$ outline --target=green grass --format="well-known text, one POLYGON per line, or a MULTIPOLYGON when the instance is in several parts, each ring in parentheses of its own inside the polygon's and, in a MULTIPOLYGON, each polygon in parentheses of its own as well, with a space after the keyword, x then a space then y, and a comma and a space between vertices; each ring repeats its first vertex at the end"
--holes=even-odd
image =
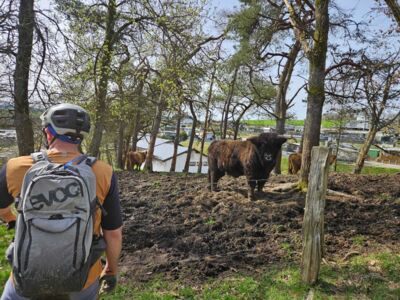
POLYGON ((130 283, 119 286, 114 294, 101 298, 110 300, 123 299, 132 299, 147 300, 158 299, 162 300, 177 299, 220 300, 240 300, 264 299, 268 300, 305 299, 311 288, 315 299, 399 299, 400 295, 400 255, 388 252, 382 252, 354 257, 345 263, 329 265, 321 264, 319 280, 316 285, 312 286, 302 283, 299 265, 274 266, 257 276, 251 276, 238 273, 238 274, 218 279, 211 279, 206 283, 194 286, 187 285, 179 281, 167 280, 159 276, 146 284, 130 283))
MULTIPOLYGON (((396 169, 379 167, 368 166, 364 166, 362 170, 362 174, 368 175, 389 174, 395 174, 400 172, 400 169, 396 169)), ((343 173, 352 173, 354 168, 354 164, 337 163, 337 167, 336 172, 343 173)), ((281 166, 282 174, 288 174, 288 157, 282 157, 281 166)), ((330 171, 334 170, 334 166, 330 166, 330 171)))
POLYGON ((8 231, 5 226, 6 225, 0 224, 0 290, 2 291, 5 283, 7 280, 10 274, 11 268, 8 262, 5 257, 5 254, 6 250, 10 243, 14 235, 14 230, 12 230, 8 231))
MULTIPOLYGON (((194 141, 193 146, 193 148, 200 152, 201 146, 201 142, 199 141, 194 141)), ((208 148, 211 143, 212 142, 205 142, 203 151, 206 156, 208 153, 208 148)), ((181 141, 181 145, 185 147, 188 147, 189 143, 189 140, 187 140, 182 142, 181 141)))
MULTIPOLYGON (((396 169, 380 167, 366 166, 364 166, 362 170, 361 174, 371 175, 384 174, 392 174, 399 173, 400 169, 396 169)), ((347 173, 352 173, 354 168, 354 164, 350 164, 338 163, 336 172, 347 173)), ((331 170, 333 170, 333 167, 331 167, 331 170)))

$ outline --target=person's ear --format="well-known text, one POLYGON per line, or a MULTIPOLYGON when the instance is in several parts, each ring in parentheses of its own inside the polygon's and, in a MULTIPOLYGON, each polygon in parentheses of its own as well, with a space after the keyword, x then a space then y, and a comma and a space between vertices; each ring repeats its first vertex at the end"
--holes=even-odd
POLYGON ((54 137, 50 132, 47 127, 43 129, 44 134, 46 135, 46 140, 47 138, 48 143, 52 142, 52 141, 54 137))

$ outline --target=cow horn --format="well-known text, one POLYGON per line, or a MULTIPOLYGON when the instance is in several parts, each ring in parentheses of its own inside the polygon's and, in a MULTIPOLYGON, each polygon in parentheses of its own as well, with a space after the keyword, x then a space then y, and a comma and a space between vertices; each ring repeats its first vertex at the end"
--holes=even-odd
POLYGON ((282 134, 278 136, 288 139, 294 139, 293 135, 290 135, 282 134))

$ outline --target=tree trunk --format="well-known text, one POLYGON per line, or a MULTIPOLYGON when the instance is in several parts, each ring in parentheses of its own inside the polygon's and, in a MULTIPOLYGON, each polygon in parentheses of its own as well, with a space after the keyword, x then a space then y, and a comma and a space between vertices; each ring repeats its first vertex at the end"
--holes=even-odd
POLYGON ((135 116, 134 125, 132 134, 131 143, 131 147, 132 151, 136 151, 137 150, 137 146, 139 131, 140 128, 141 114, 140 110, 137 110, 135 116))
POLYGON ((179 107, 177 125, 176 123, 176 128, 174 142, 174 146, 173 155, 171 163, 170 172, 175 172, 176 168, 176 164, 178 151, 178 148, 180 140, 180 136, 181 118, 181 107, 179 107))
POLYGON ((107 161, 110 166, 113 166, 113 162, 111 152, 109 148, 108 143, 105 144, 106 150, 106 157, 107 161))
POLYGON ((98 156, 100 146, 105 125, 107 110, 107 91, 109 78, 111 69, 110 67, 113 54, 113 50, 115 42, 114 30, 116 15, 116 0, 109 0, 106 27, 106 33, 102 50, 103 53, 100 59, 100 77, 97 95, 96 94, 95 115, 93 137, 89 149, 89 153, 94 156, 98 156))
POLYGON ((16 58, 16 65, 14 75, 14 123, 16 130, 19 155, 27 155, 34 152, 34 136, 32 122, 29 115, 29 106, 28 91, 29 77, 33 39, 33 30, 35 25, 34 16, 34 0, 21 0, 20 3, 19 13, 18 40, 18 50, 16 58))
MULTIPOLYGON (((285 121, 286 123, 288 105, 286 101, 287 90, 290 83, 292 74, 297 56, 301 48, 300 42, 296 41, 291 50, 289 54, 285 65, 282 73, 279 80, 276 106, 275 110, 276 120, 276 132, 279 134, 285 134, 285 121)), ((274 170, 276 174, 281 174, 281 163, 282 151, 279 152, 274 170)))
POLYGON ((240 125, 240 121, 236 121, 235 123, 234 121, 234 134, 233 139, 236 140, 237 140, 239 129, 240 125))
POLYGON ((236 82, 237 76, 239 69, 239 67, 236 67, 235 69, 233 78, 231 84, 230 89, 227 100, 226 99, 226 104, 224 108, 224 115, 223 126, 222 139, 226 139, 228 124, 229 111, 231 103, 234 93, 236 82))
POLYGON ((124 148, 124 134, 125 122, 121 121, 120 120, 118 135, 117 155, 117 165, 120 169, 124 170, 124 159, 123 154, 125 149, 124 148))
POLYGON ((163 90, 161 89, 158 103, 156 109, 156 113, 152 128, 150 140, 149 147, 147 151, 147 154, 144 167, 144 170, 151 172, 153 171, 153 167, 152 162, 154 153, 154 149, 157 136, 160 126, 162 117, 162 113, 164 109, 164 105, 165 105, 163 97, 163 90))
POLYGON ((310 169, 311 157, 311 150, 313 146, 319 146, 320 130, 322 115, 323 102, 325 97, 323 93, 324 89, 324 80, 321 78, 322 74, 318 74, 318 70, 314 70, 310 72, 310 76, 309 83, 310 89, 308 97, 307 110, 307 116, 305 121, 303 142, 302 153, 302 161, 300 175, 300 186, 308 186, 308 177, 310 169), (315 89, 315 93, 312 93, 311 88, 315 89), (317 92, 318 90, 323 92, 317 92))
POLYGON ((326 58, 329 27, 329 19, 328 10, 329 0, 323 0, 315 2, 315 14, 316 24, 313 36, 314 43, 313 48, 308 54, 309 64, 308 98, 306 119, 304 129, 304 133, 302 159, 302 165, 300 173, 300 179, 299 186, 302 187, 307 186, 311 160, 311 151, 313 146, 319 146, 320 132, 323 105, 325 100, 325 91, 324 87, 326 58))
POLYGON ((242 111, 239 115, 235 122, 234 123, 234 134, 233 139, 236 140, 237 140, 238 135, 240 126, 240 122, 246 112, 251 108, 252 104, 251 102, 248 106, 244 105, 244 107, 242 111))
POLYGON ((201 140, 200 155, 199 163, 197 173, 201 173, 202 169, 202 164, 204 149, 205 140, 207 133, 209 120, 210 118, 210 106, 212 97, 213 87, 215 79, 215 76, 217 68, 216 62, 214 62, 213 67, 213 71, 211 77, 210 85, 208 93, 206 108, 206 112, 203 131, 201 140))
POLYGON ((224 130, 223 129, 224 125, 225 113, 226 106, 227 104, 225 99, 224 107, 222 112, 220 126, 219 125, 220 129, 220 138, 223 139, 224 139, 223 132, 224 130))
POLYGON ((138 101, 135 115, 133 131, 132 136, 132 151, 136 151, 137 147, 138 137, 141 126, 140 127, 141 122, 142 108, 144 104, 143 101, 143 91, 145 80, 145 78, 147 78, 148 73, 145 73, 145 77, 140 81, 138 89, 138 93, 137 98, 138 96, 138 101))
MULTIPOLYGON (((338 133, 336 141, 336 154, 337 158, 339 158, 338 157, 340 146, 341 140, 343 129, 343 125, 342 125, 343 120, 341 118, 339 127, 338 132, 338 133)), ((334 170, 336 173, 337 169, 337 163, 338 159, 337 160, 336 158, 334 166, 334 170)))
POLYGON ((368 132, 367 138, 366 139, 364 143, 360 149, 356 162, 354 171, 352 172, 355 174, 360 174, 364 165, 365 160, 368 154, 368 152, 375 138, 377 131, 378 133, 378 127, 377 129, 376 125, 372 125, 368 132))
MULTIPOLYGON (((280 115, 276 120, 276 132, 279 134, 284 134, 285 132, 286 112, 286 108, 283 112, 282 110, 280 115)), ((281 164, 282 154, 282 150, 280 149, 277 156, 276 163, 274 169, 275 174, 281 174, 281 164)))
MULTIPOLYGON (((188 153, 186 158, 185 165, 183 171, 184 173, 188 173, 189 171, 191 155, 193 147, 194 140, 196 131, 197 123, 197 117, 194 110, 192 100, 191 102, 190 100, 189 105, 193 120, 190 136, 188 148, 188 153)), ((201 158, 200 156, 200 160, 201 162, 201 158)))
POLYGON ((386 3, 389 7, 398 24, 399 28, 400 26, 400 7, 396 0, 385 0, 386 3))

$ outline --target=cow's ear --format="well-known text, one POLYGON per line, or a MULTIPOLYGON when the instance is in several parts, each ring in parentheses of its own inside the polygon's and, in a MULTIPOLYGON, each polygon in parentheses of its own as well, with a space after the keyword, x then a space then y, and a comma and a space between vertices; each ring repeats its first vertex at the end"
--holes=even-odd
POLYGON ((277 138, 277 142, 280 146, 281 145, 287 141, 287 138, 283 137, 279 137, 277 138))

